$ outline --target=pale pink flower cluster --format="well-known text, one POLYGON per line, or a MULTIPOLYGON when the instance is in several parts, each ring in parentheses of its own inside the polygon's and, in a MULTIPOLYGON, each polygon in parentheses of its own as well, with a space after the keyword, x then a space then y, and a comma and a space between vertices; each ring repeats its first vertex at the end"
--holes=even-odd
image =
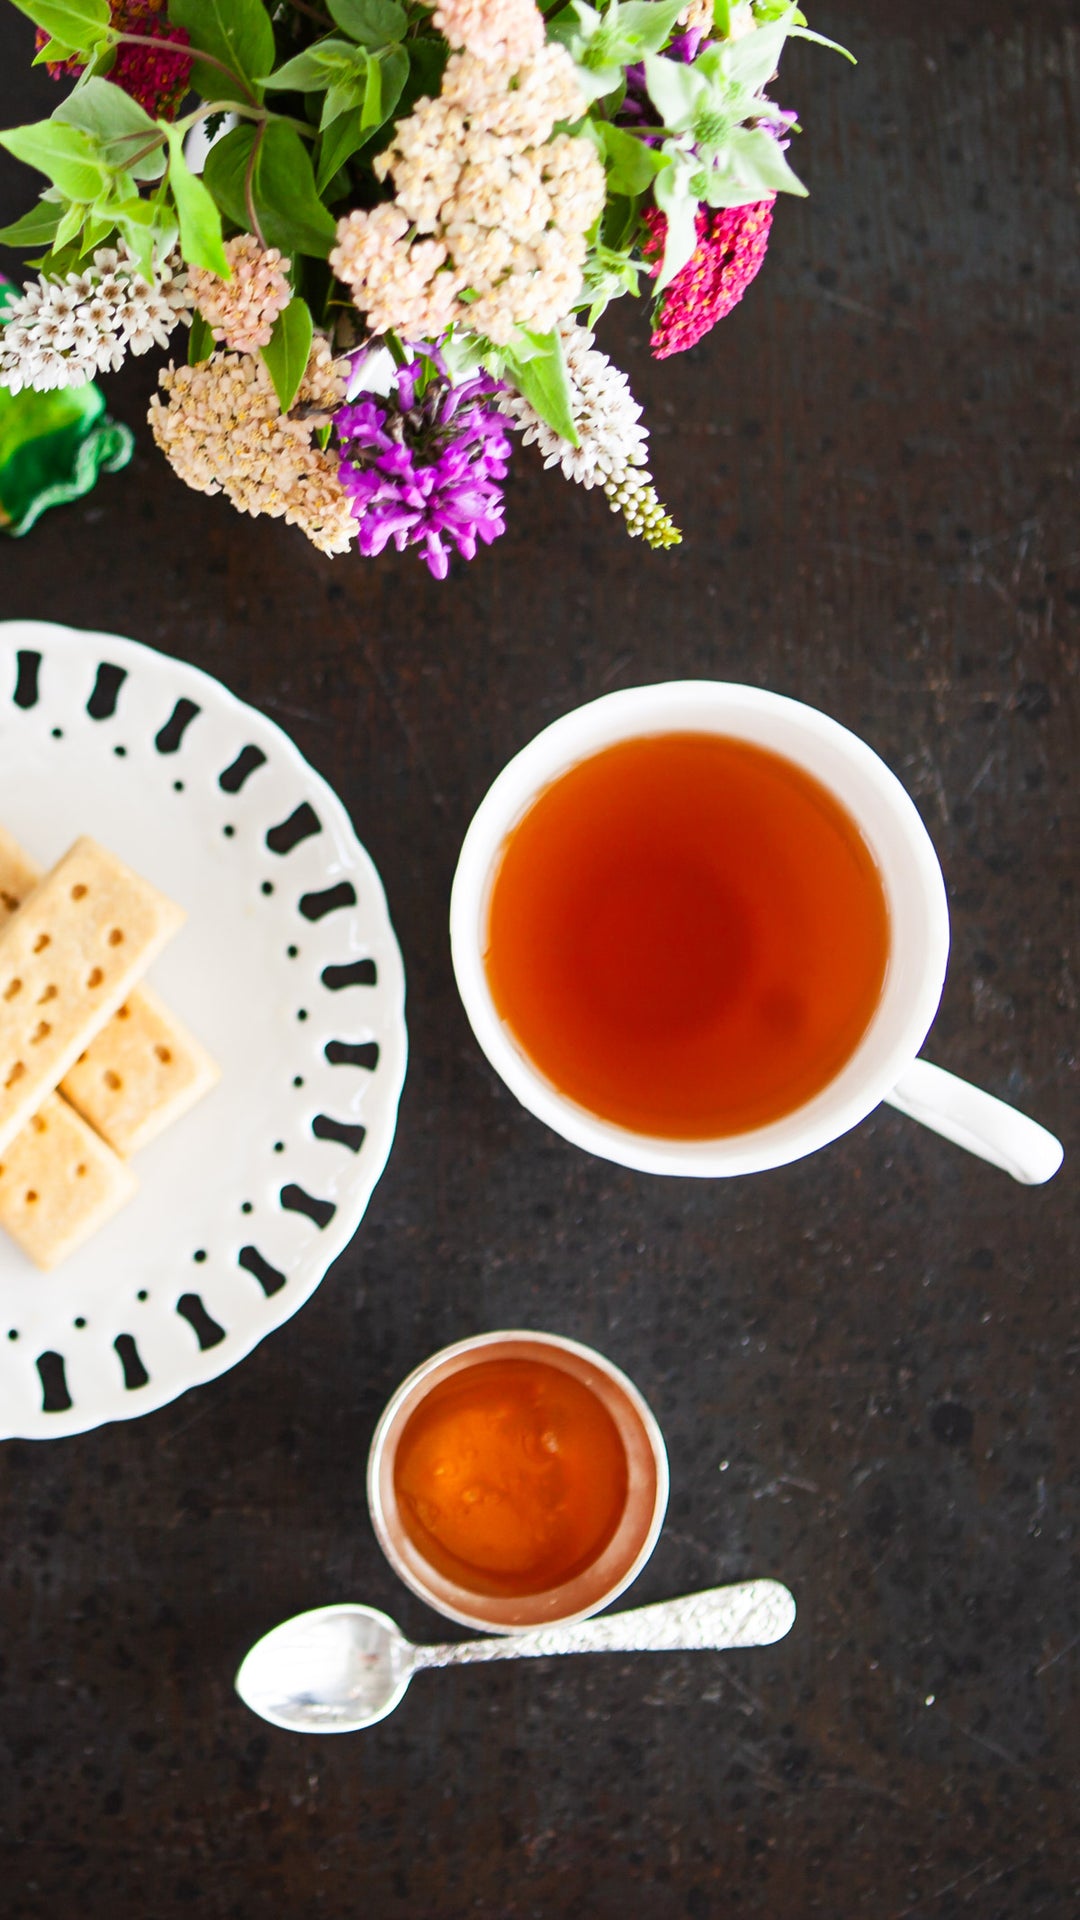
POLYGON ((569 311, 580 292, 587 233, 603 209, 605 188, 603 167, 591 142, 562 133, 552 138, 555 122, 579 119, 585 106, 568 53, 557 45, 544 45, 534 59, 493 65, 466 51, 450 57, 439 99, 423 99, 397 127, 392 145, 374 162, 377 176, 394 180, 395 201, 371 211, 356 210, 340 222, 330 265, 348 285, 374 333, 393 328, 412 337, 435 337, 455 320, 503 345, 519 325, 545 333, 569 311))
POLYGON ((293 297, 288 275, 291 264, 276 248, 263 248, 253 234, 241 234, 226 242, 225 251, 232 277, 227 281, 206 269, 194 267, 189 272, 189 288, 196 306, 211 329, 214 339, 237 351, 253 352, 269 343, 277 317, 293 297))
POLYGON ((433 22, 453 49, 464 49, 484 61, 516 64, 538 53, 544 41, 544 20, 534 0, 440 0, 433 22))
POLYGON ((26 283, 23 295, 9 305, 0 335, 0 385, 17 394, 24 386, 40 391, 84 385, 100 372, 117 371, 127 351, 139 356, 155 345, 164 347, 178 322, 190 323, 191 298, 187 274, 178 254, 173 254, 147 278, 136 266, 125 248, 96 250, 90 266, 61 280, 44 278, 26 283))
POLYGON ((261 357, 219 352, 198 366, 170 366, 159 375, 166 402, 154 395, 148 416, 155 440, 185 484, 208 495, 224 492, 239 511, 285 518, 287 524, 297 524, 323 553, 345 552, 355 538, 358 527, 337 476, 337 460, 312 443, 313 428, 326 421, 344 397, 344 384, 324 336, 316 336, 293 413, 284 416, 261 357))

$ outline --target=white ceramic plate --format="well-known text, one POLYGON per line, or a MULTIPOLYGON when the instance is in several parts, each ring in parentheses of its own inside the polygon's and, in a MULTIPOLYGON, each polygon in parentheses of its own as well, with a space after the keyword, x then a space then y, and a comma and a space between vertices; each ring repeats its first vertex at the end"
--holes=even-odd
POLYGON ((227 1370, 307 1299, 356 1230, 391 1147, 406 1061, 403 968, 379 878, 340 801, 279 728, 197 669, 124 639, 29 621, 0 622, 0 820, 39 864, 50 865, 79 833, 90 833, 185 907, 188 921, 151 971, 152 981, 223 1067, 221 1085, 132 1162, 141 1186, 133 1201, 56 1273, 41 1275, 0 1232, 0 1436, 53 1437, 140 1414, 227 1370))

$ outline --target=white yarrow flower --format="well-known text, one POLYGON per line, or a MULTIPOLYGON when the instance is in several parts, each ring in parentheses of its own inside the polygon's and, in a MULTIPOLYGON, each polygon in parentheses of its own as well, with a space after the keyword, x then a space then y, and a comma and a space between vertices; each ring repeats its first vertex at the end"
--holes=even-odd
POLYGON ((537 444, 547 468, 558 464, 567 478, 587 488, 604 487, 622 479, 629 469, 645 469, 649 433, 640 423, 642 410, 630 391, 627 376, 593 345, 593 333, 570 319, 560 325, 569 380, 574 421, 580 444, 576 447, 553 430, 522 395, 511 392, 500 396, 499 406, 523 431, 523 444, 537 444))
POLYGON ((6 324, 0 328, 0 384, 16 394, 27 386, 39 391, 84 385, 97 373, 118 370, 126 351, 141 355, 155 345, 164 347, 179 321, 190 325, 190 298, 187 292, 187 275, 178 256, 171 255, 149 281, 136 267, 127 250, 100 249, 94 254, 92 266, 63 280, 43 278, 26 284, 23 294, 8 306, 6 324))

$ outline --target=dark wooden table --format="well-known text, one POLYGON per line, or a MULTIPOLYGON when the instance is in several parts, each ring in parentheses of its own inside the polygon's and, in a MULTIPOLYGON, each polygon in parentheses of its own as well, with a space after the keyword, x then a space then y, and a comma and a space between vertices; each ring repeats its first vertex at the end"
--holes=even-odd
MULTIPOLYGON (((1075 1145, 1077 622, 1080 593, 1077 388, 1080 43, 1072 0, 913 0, 903 9, 830 0, 813 22, 858 49, 857 71, 812 48, 788 53, 781 97, 802 107, 810 203, 782 205, 766 270, 742 307, 694 354, 653 364, 639 316, 617 314, 607 336, 649 410, 657 479, 687 537, 670 557, 630 548, 600 501, 516 460, 505 540, 440 587, 413 561, 323 560, 278 522, 246 520, 176 484, 141 426, 155 370, 138 361, 109 390, 140 442, 129 470, 0 552, 3 610, 115 630, 195 661, 276 718, 342 794, 384 876, 408 971, 412 1058, 394 1153, 357 1240, 298 1318, 224 1378, 144 1420, 61 1442, 2 1448, 2 1910, 5 1915, 290 1920, 640 1919, 1075 1916, 1080 1895, 1076 1810, 1077 1489, 1075 1168, 1030 1191, 885 1110, 812 1161, 728 1185, 645 1178, 584 1158, 523 1113, 485 1067, 455 996, 445 928, 450 877, 468 817, 500 764, 549 719, 607 688, 689 673, 749 680, 819 703, 865 736, 907 782, 936 840, 949 884, 956 944, 931 1057, 1027 1108, 1075 1145), (668 1524, 635 1600, 756 1573, 783 1576, 801 1604, 792 1637, 772 1652, 514 1666, 422 1678, 391 1722, 353 1739, 303 1741, 255 1722, 230 1691, 236 1661, 255 1636, 293 1610, 353 1596, 387 1607, 416 1638, 441 1631, 385 1567, 366 1518, 362 1466, 379 1406, 416 1361, 456 1336, 509 1324, 555 1329, 598 1345, 640 1382, 667 1433, 674 1481, 668 1524)), ((0 27, 4 124, 49 110, 49 82, 26 72, 28 25, 7 7, 0 27)), ((24 205, 31 176, 4 164, 4 217, 24 205)))

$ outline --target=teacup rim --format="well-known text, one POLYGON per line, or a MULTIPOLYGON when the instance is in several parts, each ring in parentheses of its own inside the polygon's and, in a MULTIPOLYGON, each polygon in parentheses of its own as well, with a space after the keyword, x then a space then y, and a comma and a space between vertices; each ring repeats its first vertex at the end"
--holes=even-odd
POLYGON ((462 843, 451 892, 450 927, 452 961, 461 999, 479 1046, 495 1071, 526 1109, 571 1143, 601 1158, 643 1172, 716 1178, 769 1170, 816 1151, 849 1131, 881 1103, 917 1055, 939 1006, 949 954, 949 914, 940 862, 915 803, 899 779, 865 740, 827 713, 791 696, 733 681, 687 678, 620 689, 577 706, 545 726, 506 763, 477 806, 462 843), (894 926, 888 973, 878 1009, 846 1065, 821 1093, 776 1121, 744 1133, 702 1140, 670 1138, 637 1133, 590 1113, 552 1085, 516 1043, 494 1006, 483 961, 482 928, 499 848, 540 792, 572 767, 619 740, 683 731, 727 733, 758 740, 814 773, 854 816, 881 867, 894 926), (758 735, 754 722, 771 723, 835 753, 851 783, 873 793, 882 812, 874 823, 833 777, 811 761, 758 735), (919 939, 902 942, 895 924, 899 868, 918 894, 919 939), (708 710, 680 722, 678 712, 702 702, 708 710), (882 1042, 885 1012, 897 1030, 889 1044, 882 1042), (895 1005, 901 991, 907 1000, 902 1020, 895 1005), (880 1056, 868 1073, 871 1042, 880 1056))

